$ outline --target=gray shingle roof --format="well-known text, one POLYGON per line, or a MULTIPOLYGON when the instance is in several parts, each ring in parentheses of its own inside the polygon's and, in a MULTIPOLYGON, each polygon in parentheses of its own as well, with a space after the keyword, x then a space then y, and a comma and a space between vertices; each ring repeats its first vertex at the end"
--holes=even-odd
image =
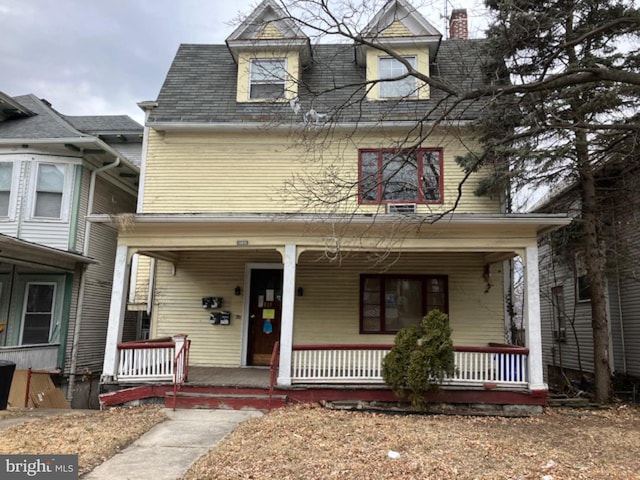
POLYGON ((125 115, 97 116, 68 116, 64 115, 63 117, 78 130, 87 133, 96 135, 103 134, 132 133, 138 133, 142 134, 143 127, 129 116, 125 115))
MULTIPOLYGON (((287 102, 236 103, 236 84, 237 68, 226 45, 203 45, 183 44, 178 50, 158 97, 158 107, 151 111, 149 122, 228 123, 281 121, 301 122, 301 114, 295 115, 287 102)), ((313 48, 313 63, 303 70, 299 94, 301 113, 313 108, 318 112, 328 114, 332 120, 344 122, 369 121, 413 121, 417 119, 434 120, 451 103, 442 92, 432 89, 430 100, 360 101, 366 94, 362 84, 365 78, 365 69, 355 63, 355 48, 351 45, 318 45, 313 48)), ((437 64, 431 66, 431 75, 466 90, 483 85, 481 69, 481 40, 448 40, 441 43, 437 58, 437 64)), ((481 107, 479 103, 467 103, 456 108, 448 117, 460 120, 471 120, 477 118, 481 107)))
POLYGON ((0 123, 0 138, 8 139, 13 138, 19 139, 36 138, 62 138, 85 137, 86 135, 80 132, 67 122, 56 112, 34 95, 14 96, 14 100, 36 114, 30 117, 12 120, 8 120, 0 123))

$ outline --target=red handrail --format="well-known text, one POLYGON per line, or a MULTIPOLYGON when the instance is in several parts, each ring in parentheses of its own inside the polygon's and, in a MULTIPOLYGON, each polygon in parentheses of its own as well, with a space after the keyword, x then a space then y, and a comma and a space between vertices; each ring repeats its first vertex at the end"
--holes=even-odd
POLYGON ((270 364, 270 374, 269 397, 269 410, 271 410, 272 398, 275 385, 277 372, 279 353, 279 343, 277 340, 274 345, 271 357, 270 364))
POLYGON ((188 379, 188 361, 191 339, 185 339, 179 351, 175 354, 173 363, 174 371, 173 394, 173 410, 176 410, 178 388, 188 379))

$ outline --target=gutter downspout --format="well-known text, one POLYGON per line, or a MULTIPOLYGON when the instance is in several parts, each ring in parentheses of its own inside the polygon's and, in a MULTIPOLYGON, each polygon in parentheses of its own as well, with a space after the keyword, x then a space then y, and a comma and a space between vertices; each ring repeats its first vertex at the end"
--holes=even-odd
MULTIPOLYGON (((73 397, 73 392, 75 385, 78 351, 80 336, 80 329, 82 321, 82 314, 86 285, 86 265, 81 272, 80 283, 77 304, 76 317, 71 355, 70 372, 67 393, 67 401, 71 404, 73 397)), ((97 175, 117 167, 121 162, 121 156, 116 156, 116 160, 112 163, 106 165, 91 172, 87 211, 87 216, 91 214, 93 209, 97 175)), ((85 228, 82 253, 84 256, 88 256, 90 240, 91 222, 85 219, 85 228)))

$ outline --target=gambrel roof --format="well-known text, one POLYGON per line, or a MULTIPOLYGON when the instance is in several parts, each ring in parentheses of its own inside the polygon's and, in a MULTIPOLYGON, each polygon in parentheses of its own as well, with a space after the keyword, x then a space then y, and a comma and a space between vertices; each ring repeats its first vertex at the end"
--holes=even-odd
MULTIPOLYGON (((295 114, 287 102, 236 102, 237 67, 226 45, 204 45, 182 44, 177 52, 157 99, 157 107, 150 112, 149 125, 178 122, 196 124, 266 122, 272 121, 297 123, 302 121, 301 114, 295 114)), ((365 99, 365 69, 355 62, 355 46, 343 44, 321 44, 313 47, 313 62, 302 71, 299 89, 299 101, 302 113, 311 109, 327 115, 330 120, 342 122, 364 122, 434 120, 452 104, 453 99, 447 99, 444 93, 433 88, 429 100, 401 100, 369 101, 365 99)), ((464 89, 476 88, 484 84, 481 64, 483 40, 456 40, 441 41, 436 61, 431 64, 431 77, 464 89)), ((481 105, 469 102, 456 107, 448 117, 453 120, 468 121, 479 117, 481 105)))

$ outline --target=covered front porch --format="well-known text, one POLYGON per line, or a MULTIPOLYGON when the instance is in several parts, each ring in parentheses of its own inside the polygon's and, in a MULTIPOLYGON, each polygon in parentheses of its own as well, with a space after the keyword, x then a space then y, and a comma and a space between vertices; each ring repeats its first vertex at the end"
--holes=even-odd
MULTIPOLYGON (((293 347, 292 383, 288 386, 277 385, 279 358, 276 344, 270 367, 179 367, 174 374, 172 366, 180 363, 179 355, 170 361, 175 352, 175 343, 168 339, 163 341, 141 342, 128 342, 119 346, 121 360, 117 380, 123 386, 154 384, 155 390, 142 389, 143 396, 161 396, 167 394, 176 402, 182 393, 192 400, 207 395, 215 395, 215 400, 228 402, 234 397, 249 398, 248 394, 268 396, 270 406, 274 397, 284 397, 293 402, 326 401, 351 401, 394 402, 398 400, 384 383, 381 371, 382 360, 392 346, 388 345, 371 346, 361 345, 301 345, 293 347), (182 371, 186 374, 181 377, 178 371, 182 371)), ((485 347, 455 347, 456 373, 442 383, 439 391, 431 395, 434 401, 453 404, 466 403, 544 405, 545 395, 531 394, 527 372, 528 350, 522 347, 502 346, 485 347)), ((103 403, 117 403, 123 399, 131 401, 133 394, 128 389, 122 397, 117 394, 104 397, 103 403)))
MULTIPOLYGON (((341 258, 328 258, 337 252, 330 244, 330 233, 336 230, 331 222, 310 224, 310 218, 265 218, 258 216, 206 216, 139 215, 120 232, 102 383, 123 385, 153 381, 170 382, 175 372, 163 371, 164 378, 138 378, 136 372, 152 360, 141 360, 153 349, 122 343, 122 320, 128 299, 132 256, 138 252, 156 260, 153 297, 149 304, 152 310, 152 336, 169 336, 179 331, 192 341, 187 368, 234 368, 239 382, 250 366, 266 365, 272 390, 356 388, 389 392, 382 380, 381 365, 404 315, 416 319, 435 306, 448 312, 456 346, 456 374, 443 383, 442 392, 463 392, 516 393, 540 400, 547 392, 542 373, 538 287, 537 234, 565 223, 564 217, 460 215, 433 223, 412 224, 402 231, 397 230, 397 217, 372 224, 371 219, 353 220, 338 247, 341 258), (502 263, 517 254, 523 259, 525 292, 524 325, 526 347, 503 346, 505 329, 504 286, 510 281, 502 263), (276 283, 262 285, 256 272, 275 272, 276 283), (392 259, 383 265, 367 264, 372 257, 392 259), (251 339, 257 336, 266 340, 259 352, 251 339), (406 308, 412 297, 421 308, 406 308), (393 225, 395 239, 385 238, 393 225)), ((190 373, 184 383, 196 386, 190 373)), ((514 397, 502 397, 508 404, 514 397)))

